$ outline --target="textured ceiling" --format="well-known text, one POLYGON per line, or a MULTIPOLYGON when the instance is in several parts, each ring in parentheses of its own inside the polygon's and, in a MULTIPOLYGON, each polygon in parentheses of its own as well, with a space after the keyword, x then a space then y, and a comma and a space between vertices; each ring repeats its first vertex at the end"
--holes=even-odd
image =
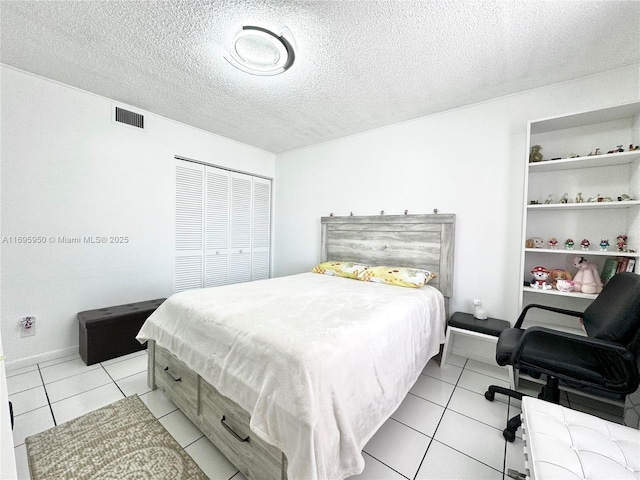
POLYGON ((149 1, 0 1, 1 35, 0 60, 5 63, 202 129, 277 153, 544 85, 634 64, 640 61, 640 1, 484 1, 462 0, 382 1, 197 0, 149 1), (286 25, 291 31, 297 44, 295 65, 282 75, 268 77, 252 76, 233 68, 222 56, 239 27, 252 23, 277 31, 286 25))

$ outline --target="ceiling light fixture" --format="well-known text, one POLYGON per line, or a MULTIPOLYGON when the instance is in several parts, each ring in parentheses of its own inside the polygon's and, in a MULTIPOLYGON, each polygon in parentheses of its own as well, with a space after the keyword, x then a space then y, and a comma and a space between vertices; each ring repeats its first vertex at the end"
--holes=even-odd
POLYGON ((289 69, 293 64, 295 59, 294 44, 292 34, 286 27, 278 34, 264 28, 255 26, 243 26, 240 32, 234 37, 232 47, 229 53, 223 57, 235 67, 250 74, 267 76, 280 74, 289 69))

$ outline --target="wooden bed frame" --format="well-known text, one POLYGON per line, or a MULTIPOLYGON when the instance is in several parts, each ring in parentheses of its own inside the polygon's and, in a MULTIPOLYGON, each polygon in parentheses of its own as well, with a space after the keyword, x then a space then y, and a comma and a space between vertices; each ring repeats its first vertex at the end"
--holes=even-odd
MULTIPOLYGON (((447 307, 452 292, 455 215, 451 214, 326 217, 321 218, 322 233, 321 242, 321 261, 336 260, 348 260, 376 265, 390 265, 425 269, 436 273, 437 277, 429 283, 443 293, 447 307)), ((236 403, 221 394, 170 352, 155 345, 151 339, 148 343, 149 362, 148 367, 148 384, 153 389, 160 387, 180 409, 249 480, 286 479, 287 461, 285 455, 278 449, 266 443, 249 429, 250 415, 236 403)))

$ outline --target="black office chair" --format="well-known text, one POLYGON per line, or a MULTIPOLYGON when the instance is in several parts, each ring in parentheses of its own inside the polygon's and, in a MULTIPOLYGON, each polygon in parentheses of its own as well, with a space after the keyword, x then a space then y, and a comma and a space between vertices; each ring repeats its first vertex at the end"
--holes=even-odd
MULTIPOLYGON (((496 349, 496 361, 501 366, 511 365, 516 369, 535 378, 546 377, 546 383, 537 398, 559 404, 559 383, 594 395, 620 399, 637 389, 640 381, 636 357, 640 355, 640 275, 632 273, 619 273, 609 280, 602 291, 583 313, 542 305, 533 304, 525 307, 513 328, 508 328, 500 334, 496 349), (528 311, 535 308, 582 318, 587 337, 542 327, 521 328, 528 311)), ((493 401, 497 392, 517 399, 522 399, 522 393, 499 386, 491 385, 485 394, 486 399, 493 401)), ((511 443, 515 438, 515 433, 521 424, 519 415, 509 420, 502 435, 511 443)))

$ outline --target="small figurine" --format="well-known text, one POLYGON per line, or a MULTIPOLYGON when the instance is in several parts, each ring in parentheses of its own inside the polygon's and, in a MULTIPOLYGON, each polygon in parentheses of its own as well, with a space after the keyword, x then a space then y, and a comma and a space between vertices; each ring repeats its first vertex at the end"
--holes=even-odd
POLYGON ((575 200, 577 204, 578 203, 583 203, 583 201, 584 201, 582 196, 582 192, 578 192, 578 193, 575 200))
POLYGON ((554 237, 552 237, 549 241, 549 247, 552 249, 557 249, 557 244, 558 242, 556 238, 554 237))
POLYGON ((597 203, 604 202, 610 202, 614 200, 610 197, 605 197, 601 195, 599 193, 594 197, 589 197, 588 202, 592 203, 599 202, 597 203))
POLYGON ((549 284, 545 283, 549 276, 549 271, 545 267, 541 266, 536 266, 531 272, 534 278, 533 282, 531 283, 531 287, 536 289, 540 289, 544 290, 553 288, 549 284))
POLYGON ((575 153, 570 153, 568 156, 568 158, 572 159, 573 158, 577 158, 581 156, 575 153))
POLYGON ((589 240, 587 239, 583 239, 581 242, 581 246, 582 250, 586 251, 589 250, 590 244, 589 240))
POLYGON ((486 320, 488 317, 486 310, 482 308, 480 299, 474 299, 472 303, 475 307, 474 312, 474 318, 481 320, 486 320))
POLYGON ((634 200, 632 199, 634 198, 627 194, 623 194, 618 197, 618 201, 629 201, 634 200))
POLYGON ((543 148, 539 145, 535 145, 531 147, 531 151, 529 159, 530 163, 535 162, 539 162, 543 160, 543 155, 539 151, 543 148))
POLYGON ((572 280, 572 276, 568 271, 561 269, 552 269, 549 273, 553 288, 561 289, 557 285, 558 282, 563 281, 568 281, 572 280))
POLYGON ((601 155, 601 153, 600 148, 596 148, 595 151, 590 152, 588 155, 588 156, 601 155))
POLYGON ((547 198, 544 202, 545 204, 549 204, 553 203, 553 195, 550 193, 547 198))
POLYGON ((629 151, 633 151, 640 150, 640 146, 635 146, 632 144, 630 144, 628 149, 629 151))
POLYGON ((573 291, 575 285, 573 281, 560 279, 556 283, 556 289, 562 292, 567 293, 573 291))
POLYGON ((530 205, 538 205, 539 203, 539 201, 537 200, 531 200, 530 203, 530 205))
POLYGON ((568 193, 564 193, 560 198, 559 202, 562 204, 564 204, 568 203, 568 193))
POLYGON ((616 242, 618 252, 626 252, 627 250, 626 244, 627 236, 623 234, 618 236, 617 237, 617 244, 616 242))
POLYGON ((600 248, 600 251, 606 251, 609 249, 610 245, 609 240, 607 239, 602 239, 599 244, 600 248))
POLYGON ((542 238, 538 237, 533 237, 532 239, 534 244, 534 248, 542 248, 544 244, 544 240, 542 238))
POLYGON ((597 266, 588 262, 585 257, 579 256, 575 256, 573 262, 573 264, 578 270, 573 280, 574 284, 574 291, 591 294, 601 293, 602 289, 602 284, 597 266))
POLYGON ((609 151, 606 153, 610 154, 615 153, 619 153, 624 152, 624 148, 623 150, 622 145, 617 145, 617 148, 609 151))
POLYGON ((574 245, 574 241, 570 238, 565 241, 565 249, 572 250, 573 250, 574 245))

